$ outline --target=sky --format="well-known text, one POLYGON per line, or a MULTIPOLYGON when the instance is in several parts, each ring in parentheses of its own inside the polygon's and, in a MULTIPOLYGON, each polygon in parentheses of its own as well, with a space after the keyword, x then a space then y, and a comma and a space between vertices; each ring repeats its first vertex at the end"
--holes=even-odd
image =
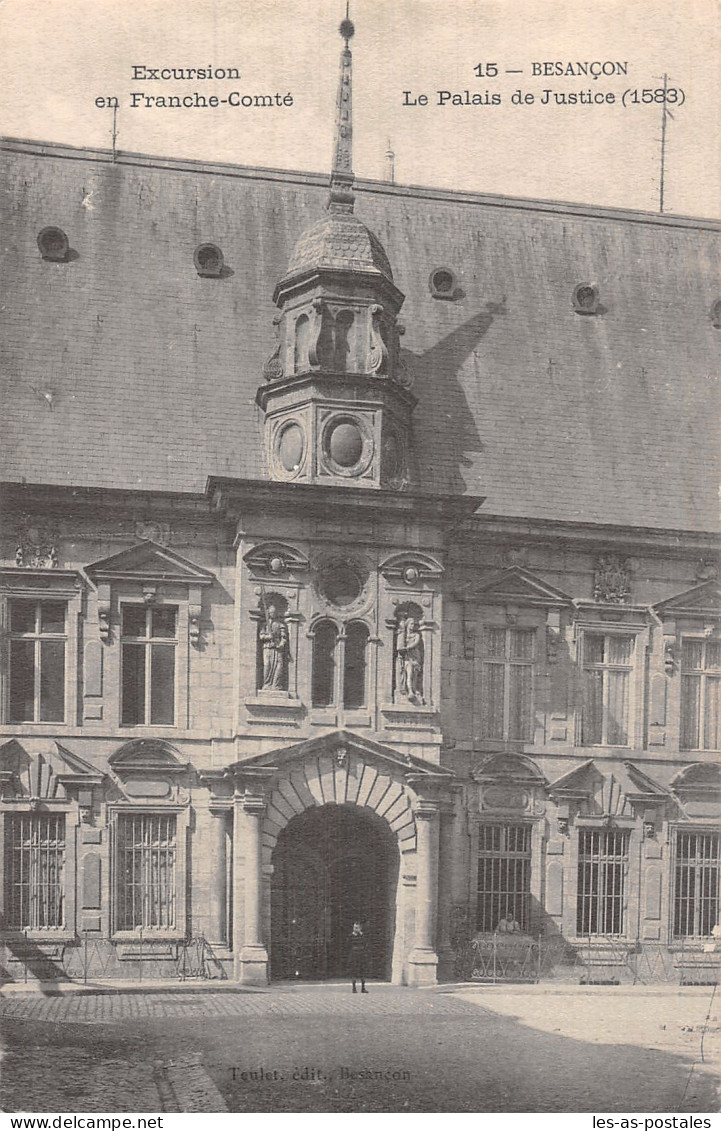
MULTIPOLYGON (((394 154, 397 183, 659 211, 663 106, 654 92, 662 89, 664 72, 677 99, 666 122, 664 211, 703 217, 721 217, 721 0, 352 0, 353 42, 354 166, 357 176, 387 180, 389 138, 394 154), (623 63, 626 75, 533 77, 533 63, 623 63), (604 98, 602 104, 555 104, 556 95, 585 92, 604 98), (439 104, 438 90, 460 95, 461 104, 439 104)), ((100 148, 112 145, 112 111, 95 100, 118 98, 117 149, 161 156, 323 172, 330 166, 343 0, 0 0, 0 129, 5 136, 100 148), (219 96, 291 95, 293 105, 171 109, 145 105, 137 96, 194 95, 219 96), (133 76, 134 68, 239 68, 240 80, 165 81, 133 76)))

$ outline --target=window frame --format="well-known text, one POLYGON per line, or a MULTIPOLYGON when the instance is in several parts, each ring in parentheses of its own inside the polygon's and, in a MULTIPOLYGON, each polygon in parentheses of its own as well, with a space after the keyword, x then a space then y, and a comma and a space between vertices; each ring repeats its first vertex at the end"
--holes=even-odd
POLYGON ((26 724, 46 723, 63 725, 66 720, 67 698, 66 694, 68 635, 68 602, 63 599, 24 597, 12 597, 8 598, 8 703, 7 718, 9 723, 26 724), (33 691, 32 696, 33 718, 15 718, 12 713, 14 656, 14 645, 19 642, 32 642, 33 691), (55 663, 42 659, 46 652, 42 645, 46 643, 62 644, 62 692, 61 697, 63 714, 61 718, 42 718, 43 700, 43 673, 55 663), (41 606, 50 604, 63 606, 63 632, 43 631, 41 606), (34 607, 33 630, 23 631, 13 629, 13 607, 21 602, 34 607))
POLYGON ((718 668, 710 669, 705 665, 708 645, 713 644, 721 649, 721 642, 716 636, 710 637, 705 633, 691 632, 680 633, 679 660, 679 701, 678 724, 679 750, 691 752, 699 751, 708 752, 719 752, 721 748, 721 741, 715 746, 703 744, 705 728, 705 716, 709 681, 718 682, 721 694, 721 663, 718 668), (684 680, 698 674, 699 691, 698 698, 698 713, 696 723, 696 733, 700 743, 694 746, 684 745, 684 680), (683 664, 684 652, 684 644, 688 641, 702 644, 704 667, 697 669, 686 669, 683 664))
MULTIPOLYGON (((25 809, 5 812, 3 823, 3 862, 4 884, 3 917, 5 929, 10 932, 19 933, 44 937, 66 931, 68 910, 66 896, 68 888, 68 823, 65 812, 25 809), (60 853, 60 875, 53 886, 59 893, 60 912, 59 921, 44 926, 38 922, 38 892, 43 888, 43 881, 38 879, 38 872, 42 870, 43 846, 33 833, 29 846, 11 844, 12 829, 15 822, 29 822, 30 826, 52 821, 62 822, 62 843, 52 854, 46 851, 45 858, 47 863, 51 855, 55 861, 60 853), (16 869, 14 860, 20 858, 20 886, 28 889, 28 901, 32 909, 28 922, 11 922, 8 908, 14 905, 13 890, 17 885, 15 881, 16 869), (31 882, 26 884, 22 882, 24 872, 30 872, 31 882)), ((24 901, 21 895, 18 903, 21 908, 24 901)), ((48 889, 47 895, 48 901, 51 897, 48 889)))
MULTIPOLYGON (((575 861, 576 885, 575 901, 573 905, 573 936, 578 939, 623 940, 627 937, 628 925, 627 921, 634 878, 632 867, 633 828, 623 825, 605 826, 580 824, 577 830, 575 861), (603 859, 600 863, 620 860, 623 867, 620 897, 620 923, 618 932, 600 931, 590 931, 583 933, 579 928, 582 913, 581 902, 586 893, 581 886, 581 869, 584 862, 582 851, 582 837, 595 834, 606 838, 612 835, 623 837, 625 841, 625 852, 622 857, 612 856, 607 852, 603 852, 603 859)), ((609 893, 597 894, 596 921, 598 923, 601 902, 609 898, 609 893)), ((604 923, 609 915, 604 911, 604 923)))
POLYGON ((109 852, 110 863, 109 874, 109 892, 110 938, 114 941, 135 944, 140 947, 143 941, 177 941, 185 938, 186 932, 187 844, 190 816, 189 807, 171 804, 163 805, 131 805, 120 803, 108 806, 109 852), (175 922, 174 926, 127 929, 119 925, 118 881, 119 877, 119 818, 141 818, 145 816, 175 817, 175 855, 174 888, 175 922))
MULTIPOLYGON (((488 929, 479 926, 482 906, 480 881, 482 860, 505 860, 520 861, 525 863, 526 890, 514 898, 522 900, 523 913, 521 917, 514 915, 521 927, 521 932, 527 935, 531 933, 532 923, 532 912, 531 901, 534 890, 534 867, 536 863, 537 849, 534 822, 520 817, 516 818, 510 816, 486 820, 479 822, 475 850, 475 930, 487 933, 495 932, 497 923, 488 929), (484 852, 482 842, 485 832, 488 828, 500 828, 502 832, 502 840, 508 841, 508 829, 523 829, 528 841, 528 848, 521 851, 506 850, 496 853, 491 850, 484 852)), ((506 905, 504 916, 509 909, 506 905)))
POLYGON ((578 671, 579 687, 576 710, 575 745, 587 749, 616 749, 623 750, 644 748, 644 734, 645 670, 644 658, 650 637, 648 620, 639 621, 639 609, 632 607, 618 606, 618 620, 610 621, 587 617, 576 622, 575 636, 576 648, 576 666, 578 671), (608 636, 629 636, 633 638, 629 666, 629 682, 626 743, 587 743, 583 741, 584 681, 584 640, 588 634, 608 636))
MULTIPOLYGON (((716 871, 716 910, 715 925, 721 921, 721 833, 716 825, 674 825, 671 830, 671 843, 669 915, 669 944, 675 947, 709 941, 713 935, 700 933, 686 934, 676 933, 677 903, 679 852, 679 840, 682 835, 692 835, 713 837, 717 839, 716 871)), ((694 906, 693 916, 695 922, 699 921, 703 913, 702 907, 694 906)), ((699 878, 694 876, 694 889, 699 886, 699 878)), ((695 905, 701 901, 695 891, 694 898, 695 905)))
POLYGON ((119 691, 118 700, 119 726, 124 730, 128 729, 149 728, 155 731, 158 727, 177 729, 179 712, 179 671, 181 606, 176 601, 146 603, 136 600, 120 599, 118 606, 119 636, 119 691), (152 661, 154 645, 173 649, 173 683, 172 722, 151 722, 153 680, 152 661), (143 722, 124 722, 124 687, 125 645, 139 645, 144 647, 144 675, 143 722), (125 609, 142 607, 145 611, 146 635, 137 637, 123 634, 123 618, 125 609), (175 633, 173 637, 152 637, 152 618, 154 611, 163 610, 175 610, 175 633))
POLYGON ((15 567, 0 570, 0 635, 2 639, 2 662, 0 666, 0 735, 53 735, 60 731, 64 733, 79 724, 78 665, 79 629, 83 596, 82 579, 76 571, 55 569, 37 570, 15 567), (64 716, 62 721, 10 721, 10 662, 11 638, 10 626, 10 603, 14 600, 28 600, 66 603, 65 628, 65 647, 64 716))
POLYGON ((481 737, 484 742, 515 742, 534 743, 536 723, 536 703, 539 631, 537 625, 483 623, 481 634, 481 737), (527 734, 511 736, 511 673, 516 668, 526 668, 530 670, 531 679, 530 698, 527 723, 527 734), (503 668, 503 735, 491 734, 488 728, 490 717, 488 706, 490 698, 489 671, 490 666, 503 668), (531 660, 512 658, 510 644, 513 632, 529 634, 531 638, 531 660), (504 631, 504 655, 502 659, 491 658, 486 643, 489 632, 504 631))
POLYGON ((62 926, 49 928, 21 928, 9 927, 6 923, 6 904, 9 870, 6 859, 7 843, 7 817, 34 815, 37 810, 25 800, 10 801, 3 803, 0 814, 0 942, 4 938, 16 938, 21 935, 31 941, 56 943, 72 941, 76 938, 77 924, 77 832, 80 822, 77 802, 57 802, 50 800, 42 802, 42 813, 65 817, 65 853, 63 885, 64 922, 62 926))

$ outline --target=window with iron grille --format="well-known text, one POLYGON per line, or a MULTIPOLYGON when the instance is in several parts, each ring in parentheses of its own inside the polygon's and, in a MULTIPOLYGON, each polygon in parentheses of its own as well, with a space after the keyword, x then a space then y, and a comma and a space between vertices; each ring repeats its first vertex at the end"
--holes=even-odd
POLYGON ((624 933, 625 895, 628 866, 629 832, 624 830, 579 829, 579 842, 577 905, 577 935, 582 936, 595 935, 616 936, 624 933))
POLYGON ((122 607, 121 632, 121 662, 122 678, 121 701, 121 725, 173 725, 175 720, 175 656, 177 644, 177 608, 169 606, 149 607, 129 604, 122 607))
POLYGON ((583 639, 583 671, 584 679, 581 739, 582 745, 627 745, 629 740, 629 703, 635 639, 634 635, 585 632, 583 639))
POLYGON ((119 814, 117 819, 115 861, 115 892, 116 896, 115 927, 116 931, 153 930, 173 930, 176 926, 176 814, 137 813, 133 814, 119 814))
POLYGON ((681 675, 680 748, 687 750, 698 749, 721 750, 721 641, 696 638, 684 638, 682 642, 681 675))
POLYGON ((533 736, 533 669, 535 642, 535 630, 491 627, 485 629, 483 636, 483 737, 495 739, 532 741, 533 736))
POLYGON ((66 630, 66 603, 62 601, 11 599, 9 603, 9 681, 8 722, 63 722, 65 718, 65 668, 67 639, 66 630))
POLYGON ((529 915, 531 860, 531 826, 522 824, 482 824, 479 829, 478 892, 476 930, 487 932, 495 931, 502 919, 515 920, 523 932, 529 929, 529 915))
POLYGON ((710 937, 713 927, 719 922, 720 908, 719 900, 721 869, 721 834, 713 832, 679 830, 676 835, 673 916, 673 937, 710 937))
POLYGON ((5 856, 4 863, 5 885, 5 926, 11 929, 36 931, 63 928, 64 921, 65 815, 40 812, 5 815, 5 856))

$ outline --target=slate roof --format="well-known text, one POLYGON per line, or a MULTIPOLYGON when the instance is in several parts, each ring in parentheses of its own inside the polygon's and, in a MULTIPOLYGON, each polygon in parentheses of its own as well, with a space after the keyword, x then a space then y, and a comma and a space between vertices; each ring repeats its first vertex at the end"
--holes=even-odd
POLYGON ((316 267, 328 267, 358 271, 380 272, 392 281, 393 275, 387 256, 378 238, 353 214, 335 214, 327 215, 302 233, 291 254, 286 277, 299 275, 316 267))
MULTIPOLYGON (((486 495, 485 514, 687 530, 717 530, 721 331, 712 325, 709 310, 721 293, 720 226, 714 222, 359 182, 355 213, 383 244, 406 300, 400 316, 407 329, 402 344, 419 403, 413 415, 422 491, 486 495), (602 313, 586 317, 573 312, 573 289, 585 281, 598 286, 602 313), (451 268, 459 282, 454 302, 432 298, 428 276, 439 267, 451 268)), ((10 141, 4 143, 2 225, 4 431, 0 475, 5 480, 201 493, 209 476, 264 477, 261 415, 254 399, 264 361, 274 347, 272 294, 302 233, 326 225, 327 177, 124 155, 114 164, 106 152, 10 141), (46 262, 37 251, 36 234, 48 224, 61 227, 71 240, 68 263, 46 262), (192 252, 203 241, 221 246, 227 269, 220 279, 198 277, 192 252)))

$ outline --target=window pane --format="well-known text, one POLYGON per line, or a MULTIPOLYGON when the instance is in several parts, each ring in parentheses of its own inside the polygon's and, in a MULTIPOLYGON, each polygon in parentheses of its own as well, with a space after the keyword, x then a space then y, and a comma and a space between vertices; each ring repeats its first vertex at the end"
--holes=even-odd
POLYGON ((629 672, 609 671, 608 676, 609 689, 608 700, 608 708, 607 731, 606 739, 609 744, 626 744, 628 740, 628 710, 629 672))
POLYGON ((707 676, 706 683, 706 693, 704 727, 704 748, 710 750, 721 750, 721 679, 707 676))
POLYGON ((10 628, 12 633, 20 633, 35 632, 36 626, 36 602, 25 600, 12 600, 10 603, 10 628))
POLYGON ((152 609, 151 614, 151 633, 154 638, 175 638, 176 632, 177 609, 174 607, 160 607, 152 609))
POLYGON ((66 606, 64 602, 45 602, 43 601, 40 606, 40 629, 42 633, 65 634, 65 618, 66 606))
POLYGON ((62 927, 64 920, 64 885, 65 815, 49 814, 7 814, 6 819, 5 846, 5 876, 6 882, 5 925, 14 929, 36 930, 62 927))
POLYGON ((155 725, 170 724, 174 723, 174 690, 175 648, 171 646, 153 644, 151 648, 151 697, 150 722, 155 725))
POLYGON ((721 669, 721 642, 715 641, 707 641, 706 664, 707 669, 721 669))
POLYGON ((510 637, 511 658, 519 660, 531 660, 533 656, 533 647, 535 634, 533 630, 511 630, 510 637))
POLYGON ((603 700, 603 672, 594 670, 584 672, 584 697, 582 719, 582 735, 581 740, 584 745, 598 744, 602 742, 603 700))
POLYGON ((365 625, 355 623, 348 626, 345 647, 344 693, 344 707, 349 708, 355 708, 364 705, 366 698, 366 652, 369 633, 365 625))
POLYGON ((122 695, 121 724, 126 725, 137 725, 145 723, 145 645, 124 643, 122 647, 122 695))
POLYGON ((12 640, 10 646, 10 672, 9 713, 11 722, 34 721, 34 666, 35 644, 34 640, 12 640))
POLYGON ((522 932, 529 928, 530 876, 531 853, 530 830, 527 826, 480 826, 479 835, 477 929, 486 932, 497 931, 502 920, 507 920, 502 929, 511 930, 513 921, 522 932))
POLYGON ((699 721, 701 677, 697 676, 681 675, 681 710, 680 745, 682 749, 697 749, 699 744, 699 721))
POLYGON ((175 924, 176 820, 174 815, 148 814, 121 815, 118 821, 116 873, 116 926, 118 930, 173 928, 175 924))
POLYGON ((584 662, 588 664, 599 664, 603 663, 604 657, 604 636, 587 633, 584 638, 584 662))
POLYGON ((532 737, 532 669, 530 664, 525 665, 510 665, 509 709, 510 713, 508 738, 530 741, 532 737))
POLYGON ((41 721, 63 721, 65 714, 65 641, 43 640, 40 644, 40 710, 39 717, 41 721))
POLYGON ((703 665, 703 640, 685 639, 682 642, 682 669, 701 669, 703 665))
POLYGON ((608 662, 612 664, 630 664, 632 657, 634 636, 621 636, 611 635, 608 639, 608 662))
POLYGON ((505 658, 506 630, 502 628, 487 628, 484 633, 485 649, 486 655, 490 657, 505 658))
POLYGON ((132 605, 125 605, 122 610, 122 634, 125 636, 146 637, 147 610, 144 606, 132 605))
POLYGON ((504 739, 504 709, 505 665, 501 663, 485 663, 484 667, 485 683, 485 693, 483 705, 483 737, 504 739))
POLYGON ((333 702, 335 661, 336 630, 334 625, 324 622, 317 626, 313 642, 312 703, 316 706, 327 706, 333 702))

